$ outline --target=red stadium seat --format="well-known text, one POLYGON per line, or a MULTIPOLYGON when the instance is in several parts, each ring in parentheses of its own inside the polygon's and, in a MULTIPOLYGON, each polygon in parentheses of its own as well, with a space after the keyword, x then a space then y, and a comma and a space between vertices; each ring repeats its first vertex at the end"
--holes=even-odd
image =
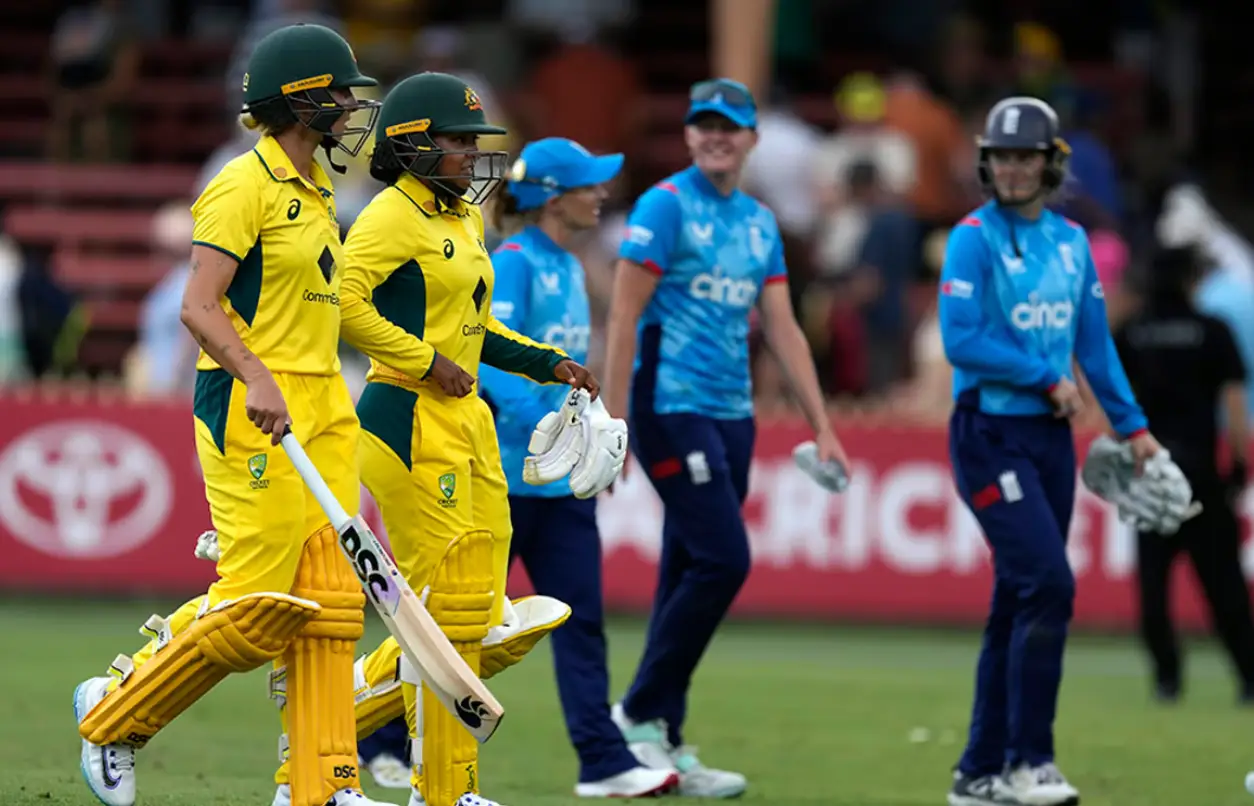
POLYGON ((134 200, 152 202, 190 196, 198 171, 195 167, 178 165, 160 166, 62 165, 13 161, 2 161, 0 165, 0 199, 90 201, 134 200))
POLYGON ((121 290, 133 293, 145 293, 163 278, 174 262, 170 259, 143 254, 132 256, 95 255, 70 249, 60 249, 53 255, 52 270, 56 278, 72 288, 85 290, 96 289, 121 290))
POLYGON ((13 206, 5 215, 3 231, 19 242, 44 246, 64 246, 86 243, 107 245, 147 247, 151 239, 152 213, 137 211, 89 210, 51 207, 13 206))

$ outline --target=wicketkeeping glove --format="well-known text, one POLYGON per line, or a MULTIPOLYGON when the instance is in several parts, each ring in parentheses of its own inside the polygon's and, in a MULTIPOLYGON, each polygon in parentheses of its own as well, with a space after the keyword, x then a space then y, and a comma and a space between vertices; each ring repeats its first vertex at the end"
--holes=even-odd
POLYGON ((1140 531, 1169 535, 1177 532, 1181 524, 1201 512, 1201 503, 1193 501, 1191 485, 1165 448, 1146 460, 1141 477, 1135 475, 1135 463, 1130 444, 1117 442, 1106 436, 1100 436, 1091 444, 1081 472, 1081 478, 1086 488, 1107 502, 1116 505, 1120 519, 1140 531))
POLYGON ((573 390, 558 410, 545 415, 533 432, 528 448, 530 455, 524 459, 523 478, 527 484, 544 485, 569 475, 572 494, 581 499, 593 497, 609 487, 617 477, 625 461, 628 448, 628 431, 624 420, 611 418, 600 399, 593 401, 585 390, 573 390))
POLYGON ((800 444, 793 449, 793 458, 798 467, 822 487, 832 493, 842 493, 849 487, 849 477, 847 469, 840 463, 834 460, 825 462, 819 462, 817 444, 813 441, 809 441, 800 444))

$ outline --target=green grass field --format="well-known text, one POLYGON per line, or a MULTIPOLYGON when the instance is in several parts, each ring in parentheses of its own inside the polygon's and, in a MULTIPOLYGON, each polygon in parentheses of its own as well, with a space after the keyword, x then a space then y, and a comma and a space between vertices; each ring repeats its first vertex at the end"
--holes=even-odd
MULTIPOLYGON (((942 804, 965 728, 977 634, 756 624, 725 627, 702 663, 691 705, 688 736, 709 763, 741 769, 751 780, 745 800, 765 804, 845 806, 915 806, 942 804)), ((1223 661, 1208 643, 1194 646, 1189 657, 1189 697, 1173 709, 1150 705, 1141 656, 1130 642, 1091 637, 1075 639, 1069 653, 1058 731, 1059 760, 1089 806, 1218 806, 1254 803, 1241 784, 1254 762, 1254 719, 1234 706, 1234 689, 1223 661)), ((5 806, 96 803, 80 779, 70 696, 77 681, 103 671, 117 651, 132 651, 142 640, 134 631, 149 613, 168 610, 168 603, 20 602, 0 600, 0 623, 9 656, 0 666, 0 788, 5 806)), ((269 806, 278 717, 265 695, 264 671, 226 680, 139 755, 139 806, 269 806)), ((569 795, 577 768, 563 731, 547 647, 492 682, 509 713, 501 731, 485 749, 481 765, 484 794, 511 806, 564 806, 581 802, 569 795)), ((615 622, 611 632, 614 694, 625 686, 643 641, 640 622, 615 622)), ((405 792, 375 790, 372 794, 404 805, 405 792)), ((373 643, 383 632, 375 621, 368 637, 373 643)))

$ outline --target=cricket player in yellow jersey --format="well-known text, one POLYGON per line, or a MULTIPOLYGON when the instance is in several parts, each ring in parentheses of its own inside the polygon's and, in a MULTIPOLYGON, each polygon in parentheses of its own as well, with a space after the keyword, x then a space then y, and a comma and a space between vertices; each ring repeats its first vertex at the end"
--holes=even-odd
MULTIPOLYGON (((402 80, 384 99, 371 166, 372 175, 388 184, 357 218, 345 242, 346 266, 343 288, 343 337, 373 360, 360 401, 362 479, 378 503, 399 568, 470 666, 485 677, 515 662, 571 613, 564 603, 539 597, 515 610, 504 597, 511 531, 507 488, 490 407, 473 391, 480 362, 544 383, 563 383, 599 394, 593 375, 556 348, 535 342, 503 326, 490 313, 495 274, 485 243, 481 203, 503 178, 507 154, 477 150, 478 136, 504 133, 488 123, 477 95, 458 78, 442 73, 424 73, 402 80)), ((433 806, 496 806, 478 795, 477 743, 427 691, 420 694, 417 677, 391 639, 357 664, 358 730, 363 737, 405 710, 414 742, 411 803, 433 806)))
POLYGON ((331 180, 313 158, 318 147, 357 153, 372 129, 379 105, 354 99, 353 88, 376 85, 361 73, 347 42, 326 27, 299 24, 277 30, 258 42, 244 78, 245 124, 263 130, 256 148, 225 165, 191 208, 195 222, 190 276, 183 302, 182 320, 201 345, 194 401, 196 446, 219 544, 218 579, 207 592, 166 618, 153 616, 141 630, 152 640, 136 654, 116 657, 109 677, 92 678, 77 687, 74 703, 82 744, 81 770, 94 794, 108 806, 131 806, 135 799, 134 756, 154 735, 231 672, 247 672, 273 661, 270 689, 281 710, 284 731, 278 779, 296 806, 370 806, 359 790, 354 723, 353 668, 356 641, 362 635, 364 595, 323 513, 278 444, 289 423, 346 508, 356 512, 360 490, 356 462, 359 425, 337 358, 340 324, 339 297, 343 260, 331 180))

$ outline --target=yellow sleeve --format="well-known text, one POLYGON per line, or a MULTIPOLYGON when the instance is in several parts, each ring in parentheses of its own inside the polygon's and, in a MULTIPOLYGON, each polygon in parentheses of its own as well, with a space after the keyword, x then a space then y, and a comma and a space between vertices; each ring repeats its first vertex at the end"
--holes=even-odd
POLYGON ((403 234, 409 228, 398 222, 393 224, 384 190, 361 212, 350 229, 344 248, 346 268, 341 284, 341 334, 346 341, 369 357, 414 378, 424 379, 432 368, 436 353, 431 345, 383 315, 374 302, 374 291, 410 260, 414 250, 407 247, 403 234))
POLYGON ((562 350, 533 340, 509 328, 489 313, 483 345, 481 362, 509 373, 523 376, 542 384, 558 382, 553 373, 555 366, 569 357, 562 350))
POLYGON ((255 245, 260 235, 264 218, 263 202, 256 178, 234 161, 223 168, 210 182, 191 208, 194 223, 193 243, 214 249, 241 261, 255 245))

